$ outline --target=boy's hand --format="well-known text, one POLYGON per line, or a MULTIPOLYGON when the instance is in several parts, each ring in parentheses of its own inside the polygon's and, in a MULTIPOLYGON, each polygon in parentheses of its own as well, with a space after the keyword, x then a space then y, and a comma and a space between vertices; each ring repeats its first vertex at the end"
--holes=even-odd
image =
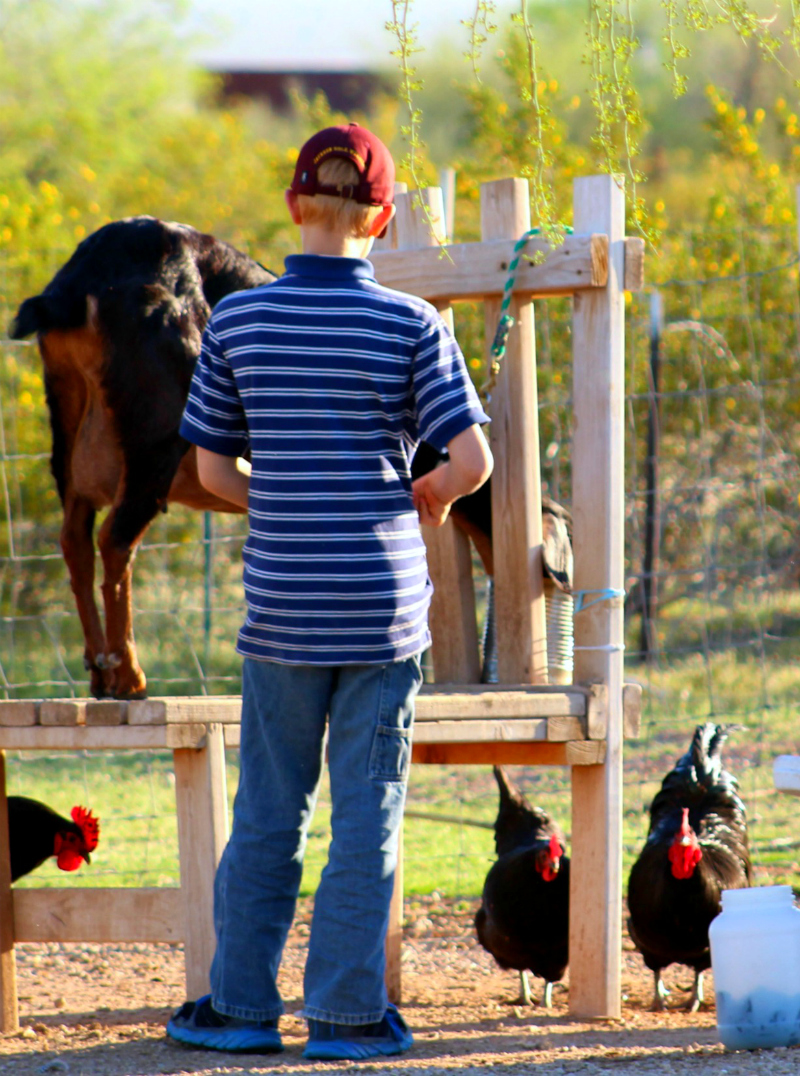
POLYGON ((412 483, 412 497, 422 525, 441 526, 446 520, 452 503, 457 499, 476 490, 485 482, 491 472, 493 462, 489 447, 479 427, 474 424, 448 442, 449 461, 422 476, 412 483))
POLYGON ((447 519, 452 501, 445 499, 447 495, 442 488, 442 481, 444 477, 441 473, 449 465, 443 464, 412 482, 412 494, 414 506, 418 512, 420 523, 424 525, 435 526, 441 526, 447 519))

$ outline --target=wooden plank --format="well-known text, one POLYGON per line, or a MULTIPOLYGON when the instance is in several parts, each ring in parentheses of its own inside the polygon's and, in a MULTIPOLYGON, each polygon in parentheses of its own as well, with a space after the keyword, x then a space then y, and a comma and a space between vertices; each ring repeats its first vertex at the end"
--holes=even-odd
POLYGON ((179 724, 188 722, 209 723, 238 723, 241 718, 241 696, 223 696, 183 697, 179 696, 157 697, 128 702, 128 724, 132 726, 179 724))
MULTIPOLYGON (((423 527, 422 532, 426 547, 429 572, 434 588, 429 617, 432 639, 432 658, 436 681, 478 682, 480 675, 480 662, 470 539, 448 519, 441 528, 423 527)), ((442 262, 440 247, 447 237, 442 192, 438 187, 426 189, 396 196, 396 244, 399 252, 411 252, 416 259, 429 250, 442 262)), ((452 308, 440 301, 435 304, 449 328, 453 330, 452 308)), ((408 291, 419 295, 416 280, 408 291)))
POLYGON ((32 700, 1 700, 0 705, 0 727, 8 727, 31 726, 36 724, 38 720, 38 704, 32 700))
POLYGON ((81 726, 85 724, 85 718, 86 700, 43 700, 39 707, 39 723, 44 726, 68 727, 81 726))
MULTIPOLYGON (((593 176, 574 181, 574 225, 578 232, 599 231, 609 236, 609 278, 606 290, 576 294, 573 305, 573 534, 576 593, 621 592, 624 586, 624 230, 625 204, 623 192, 611 176, 593 176)), ((572 783, 571 913, 570 918, 570 1012, 582 1017, 618 1017, 620 1013, 622 865, 622 743, 623 612, 621 596, 600 599, 574 616, 576 680, 606 684, 608 689, 605 766, 574 766, 572 783)))
POLYGON ((0 751, 0 1034, 10 1034, 16 1032, 19 1027, 14 946, 15 938, 11 877, 5 759, 4 752, 0 751))
POLYGON ((415 705, 415 722, 418 726, 427 721, 449 719, 476 719, 487 720, 505 718, 583 717, 586 713, 586 693, 580 689, 568 690, 563 687, 548 688, 544 691, 497 691, 486 685, 482 690, 471 693, 460 691, 452 693, 433 694, 419 693, 415 705))
POLYGON ((179 887, 150 887, 146 888, 50 888, 14 890, 14 930, 18 941, 37 942, 180 942, 183 938, 183 909, 179 887))
POLYGON ((189 724, 131 728, 127 726, 101 727, 50 727, 0 728, 0 749, 17 750, 136 750, 186 748, 197 748, 203 744, 206 733, 206 726, 197 723, 189 724))
POLYGON ((577 768, 597 766, 605 760, 605 744, 601 741, 581 741, 574 743, 496 741, 492 743, 478 743, 415 744, 412 750, 412 760, 416 764, 461 765, 569 765, 577 768))
POLYGON ((605 684, 598 683, 590 685, 587 695, 587 704, 586 725, 588 738, 600 740, 606 739, 608 715, 608 691, 605 684))
POLYGON ((87 702, 85 709, 85 722, 87 726, 102 727, 110 727, 123 725, 127 723, 127 713, 128 703, 120 700, 97 700, 87 702))
MULTIPOLYGON (((541 494, 533 302, 515 290, 508 312, 514 320, 489 407, 491 418, 491 442, 495 463, 492 479, 492 532, 498 648, 498 678, 500 682, 546 683, 547 679, 546 616, 543 580, 541 494)), ((483 239, 489 242, 501 238, 517 239, 531 227, 527 180, 507 179, 481 185, 481 222, 483 239)), ((487 348, 492 342, 500 315, 500 301, 490 301, 485 304, 487 348)))
POLYGON ((228 838, 228 823, 223 725, 211 724, 208 728, 207 742, 203 750, 176 750, 173 755, 176 784, 176 798, 180 860, 181 890, 183 901, 186 982, 187 996, 193 999, 209 992, 209 972, 215 948, 213 909, 213 887, 216 870, 228 838))
MULTIPOLYGON (((505 721, 498 719, 487 721, 456 720, 450 721, 435 721, 414 725, 414 743, 440 743, 463 742, 489 743, 497 740, 526 742, 531 741, 543 741, 548 739, 548 720, 529 720, 521 719, 505 721)), ((578 722, 578 736, 583 733, 578 722)))
POLYGON ((434 591, 429 612, 429 621, 432 637, 432 660, 436 681, 478 682, 480 675, 480 660, 470 540, 449 518, 441 528, 425 526, 422 531, 426 547, 428 568, 434 591))
POLYGON ((624 242, 624 290, 634 292, 642 290, 644 286, 645 242, 642 237, 625 237, 624 242))
MULTIPOLYGON (((512 236, 487 235, 478 243, 462 243, 445 246, 443 255, 438 245, 427 251, 374 250, 370 256, 378 281, 389 287, 419 295, 434 303, 449 303, 460 300, 479 299, 489 296, 502 297, 515 244, 524 229, 512 236)), ((516 274, 515 293, 529 301, 535 297, 554 297, 605 286, 608 273, 608 240, 604 234, 576 234, 566 237, 562 245, 553 250, 543 238, 532 238, 527 245, 516 274), (527 259, 543 255, 542 264, 535 264, 527 259)), ((516 180, 498 182, 525 182, 516 180)))

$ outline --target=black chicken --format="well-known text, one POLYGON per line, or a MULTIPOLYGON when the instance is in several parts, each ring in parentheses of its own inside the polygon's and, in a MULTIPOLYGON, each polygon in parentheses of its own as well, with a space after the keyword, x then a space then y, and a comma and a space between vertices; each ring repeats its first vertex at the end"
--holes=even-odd
POLYGON ((694 1013, 703 1001, 703 972, 710 967, 708 927, 721 910, 721 891, 749 886, 752 880, 745 807, 737 793, 738 781, 722 767, 721 750, 730 729, 710 722, 696 728, 689 750, 666 776, 650 807, 650 825, 646 844, 631 870, 628 889, 628 933, 656 978, 652 1011, 663 1011, 666 992, 661 976, 662 969, 675 962, 695 969, 694 986, 686 1009, 694 1013))
POLYGON ((74 871, 85 861, 90 863, 90 854, 97 847, 99 836, 99 820, 83 807, 73 807, 70 821, 39 801, 24 796, 8 796, 11 877, 12 883, 35 869, 51 856, 55 856, 59 868, 66 871, 74 871))
POLYGON ((532 1001, 527 971, 545 979, 543 1002, 545 1008, 551 1007, 553 983, 561 981, 568 963, 569 903, 569 864, 562 835, 544 810, 532 807, 521 792, 513 786, 502 768, 495 766, 494 773, 500 791, 500 803, 495 825, 495 845, 498 858, 486 876, 481 905, 474 917, 478 940, 502 968, 513 968, 520 971, 522 999, 527 1005, 532 1001))

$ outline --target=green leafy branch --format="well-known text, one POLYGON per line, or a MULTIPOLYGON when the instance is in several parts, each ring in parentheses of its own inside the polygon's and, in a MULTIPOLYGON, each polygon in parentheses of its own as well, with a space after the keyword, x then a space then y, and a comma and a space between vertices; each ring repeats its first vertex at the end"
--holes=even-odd
POLYGON ((475 13, 471 19, 462 20, 462 24, 466 27, 470 35, 470 48, 464 55, 470 61, 476 83, 480 85, 480 57, 482 49, 488 40, 489 36, 497 31, 497 25, 491 21, 496 15, 496 0, 476 0, 475 13))

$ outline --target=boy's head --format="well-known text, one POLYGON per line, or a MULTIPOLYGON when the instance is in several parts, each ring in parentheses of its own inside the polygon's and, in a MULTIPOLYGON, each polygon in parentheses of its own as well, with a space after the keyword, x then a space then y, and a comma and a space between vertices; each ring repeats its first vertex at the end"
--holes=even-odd
POLYGON ((371 132, 355 123, 344 126, 330 127, 318 132, 307 141, 300 150, 290 191, 295 198, 301 223, 306 225, 319 224, 327 228, 365 238, 371 233, 372 226, 385 207, 393 204, 395 172, 394 163, 387 147, 371 132))

